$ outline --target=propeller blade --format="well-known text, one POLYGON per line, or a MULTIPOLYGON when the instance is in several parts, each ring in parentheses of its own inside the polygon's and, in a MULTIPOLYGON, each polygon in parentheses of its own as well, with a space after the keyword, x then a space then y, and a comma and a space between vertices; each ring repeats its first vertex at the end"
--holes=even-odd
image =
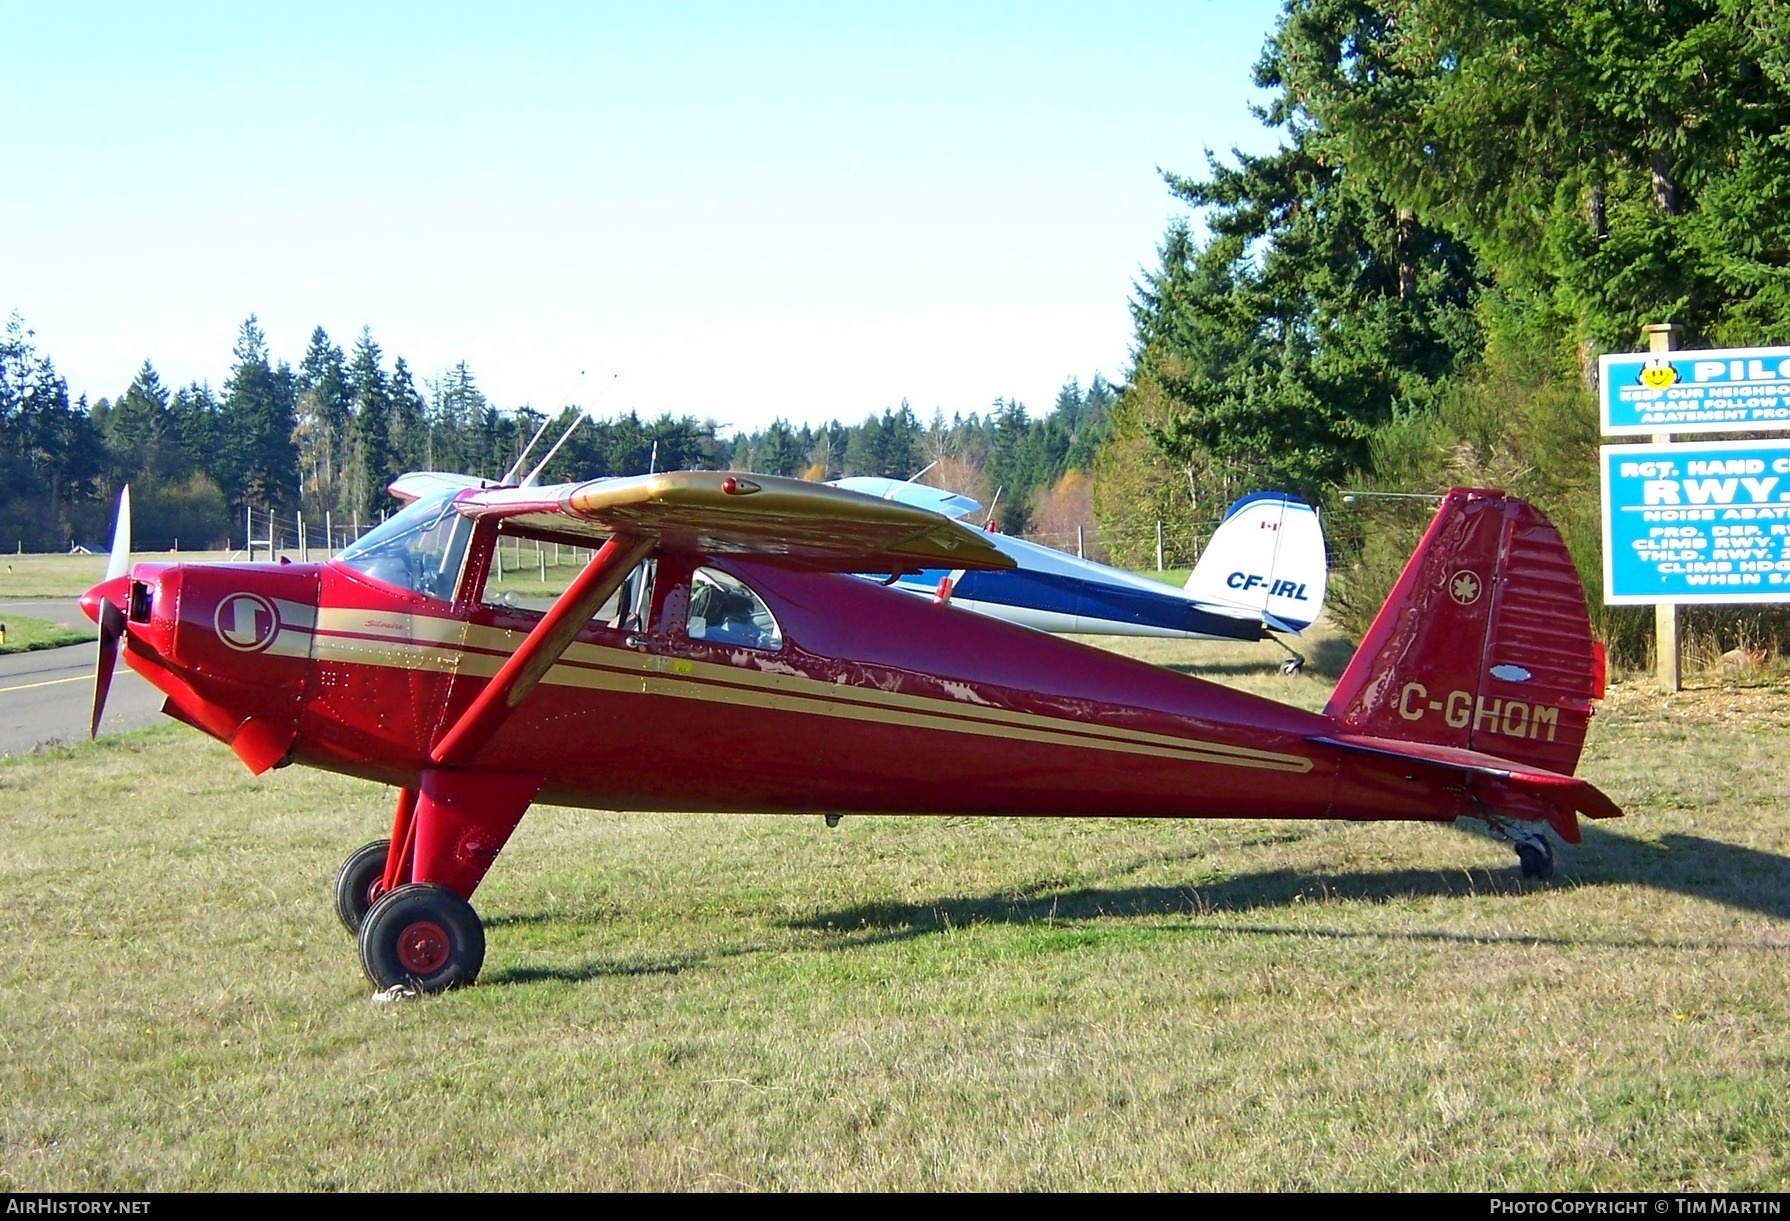
POLYGON ((118 645, 123 633, 124 619, 122 612, 111 601, 102 601, 100 605, 98 647, 90 728, 90 737, 97 737, 97 731, 102 718, 119 650, 118 645))
POLYGON ((112 546, 105 578, 110 581, 129 572, 131 526, 129 486, 122 487, 112 546))
MULTIPOLYGON (((111 600, 101 597, 98 608, 98 642, 90 732, 90 737, 96 737, 113 676, 125 624, 123 612, 111 600)), ((130 567, 130 537, 131 531, 129 489, 127 484, 121 491, 111 551, 106 572, 106 582, 127 575, 130 567)))

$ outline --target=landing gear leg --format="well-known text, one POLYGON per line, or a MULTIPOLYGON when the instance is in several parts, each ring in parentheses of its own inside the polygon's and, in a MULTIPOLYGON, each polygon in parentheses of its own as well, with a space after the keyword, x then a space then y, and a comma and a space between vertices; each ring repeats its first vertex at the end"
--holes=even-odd
POLYGON ((1307 659, 1301 654, 1294 650, 1277 636, 1272 633, 1265 633, 1264 637, 1272 642, 1289 654, 1288 659, 1282 663, 1280 668, 1282 673, 1290 676, 1300 673, 1307 659))
MULTIPOLYGON (((542 784, 538 776, 425 767, 416 788, 401 793, 395 825, 402 824, 407 850, 397 861, 386 861, 399 878, 382 897, 375 897, 361 919, 357 935, 362 966, 368 978, 381 993, 397 986, 428 994, 473 983, 486 955, 483 923, 468 902, 542 784)), ((392 883, 391 873, 382 873, 379 884, 392 883)), ((372 856, 372 844, 355 856, 372 856)))

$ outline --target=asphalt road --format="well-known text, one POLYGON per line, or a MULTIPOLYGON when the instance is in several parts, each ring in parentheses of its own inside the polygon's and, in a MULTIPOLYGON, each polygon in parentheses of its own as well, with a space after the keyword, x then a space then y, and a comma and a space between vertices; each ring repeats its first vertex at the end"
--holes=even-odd
MULTIPOLYGON (((87 740, 97 648, 92 642, 55 649, 0 655, 0 755, 25 753, 42 744, 87 740)), ((115 672, 100 733, 121 733, 166 721, 160 710, 162 695, 120 661, 115 672)), ((73 599, 50 601, 12 601, 0 603, 0 622, 8 615, 24 615, 77 627, 91 627, 73 599)))

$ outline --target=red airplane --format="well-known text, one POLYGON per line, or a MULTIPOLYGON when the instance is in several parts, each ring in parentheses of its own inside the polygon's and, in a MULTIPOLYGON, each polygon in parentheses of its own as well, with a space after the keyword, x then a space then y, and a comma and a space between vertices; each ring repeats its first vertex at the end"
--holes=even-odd
POLYGON ((123 506, 109 577, 81 599, 101 630, 95 725, 117 653, 166 695, 166 713, 226 743, 255 774, 294 762, 362 777, 399 789, 390 835, 349 855, 336 878, 336 903, 373 985, 433 992, 474 981, 485 957, 484 930, 469 900, 532 801, 617 810, 872 813, 1453 821, 1482 818, 1513 844, 1525 876, 1549 876, 1554 855, 1542 827, 1577 843, 1578 816, 1619 816, 1608 797, 1573 774, 1603 677, 1580 584, 1559 534, 1535 508, 1491 490, 1452 490, 1320 715, 894 590, 852 573, 1005 568, 1012 564, 981 532, 922 509, 801 481, 715 472, 684 472, 545 487, 486 486, 448 476, 408 475, 392 487, 412 503, 333 560, 319 564, 128 564, 128 504, 123 506), (596 548, 591 561, 544 613, 507 604, 486 587, 499 539, 512 536, 596 548))

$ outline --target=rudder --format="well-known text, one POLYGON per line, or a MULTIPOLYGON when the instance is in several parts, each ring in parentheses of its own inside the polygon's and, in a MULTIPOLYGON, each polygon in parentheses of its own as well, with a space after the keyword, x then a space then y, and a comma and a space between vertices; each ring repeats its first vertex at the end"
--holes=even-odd
POLYGON ((1319 617, 1324 607, 1327 577, 1326 549, 1317 513, 1310 505, 1279 492, 1260 492, 1243 497, 1230 506, 1183 588, 1188 597, 1206 607, 1227 609, 1257 617, 1271 630, 1300 633, 1319 617))
POLYGON ((1470 750, 1568 775, 1575 772, 1595 699, 1602 695, 1602 653, 1593 638, 1581 583, 1561 536, 1545 516, 1526 502, 1489 489, 1451 490, 1336 686, 1324 712, 1343 732, 1470 750))

